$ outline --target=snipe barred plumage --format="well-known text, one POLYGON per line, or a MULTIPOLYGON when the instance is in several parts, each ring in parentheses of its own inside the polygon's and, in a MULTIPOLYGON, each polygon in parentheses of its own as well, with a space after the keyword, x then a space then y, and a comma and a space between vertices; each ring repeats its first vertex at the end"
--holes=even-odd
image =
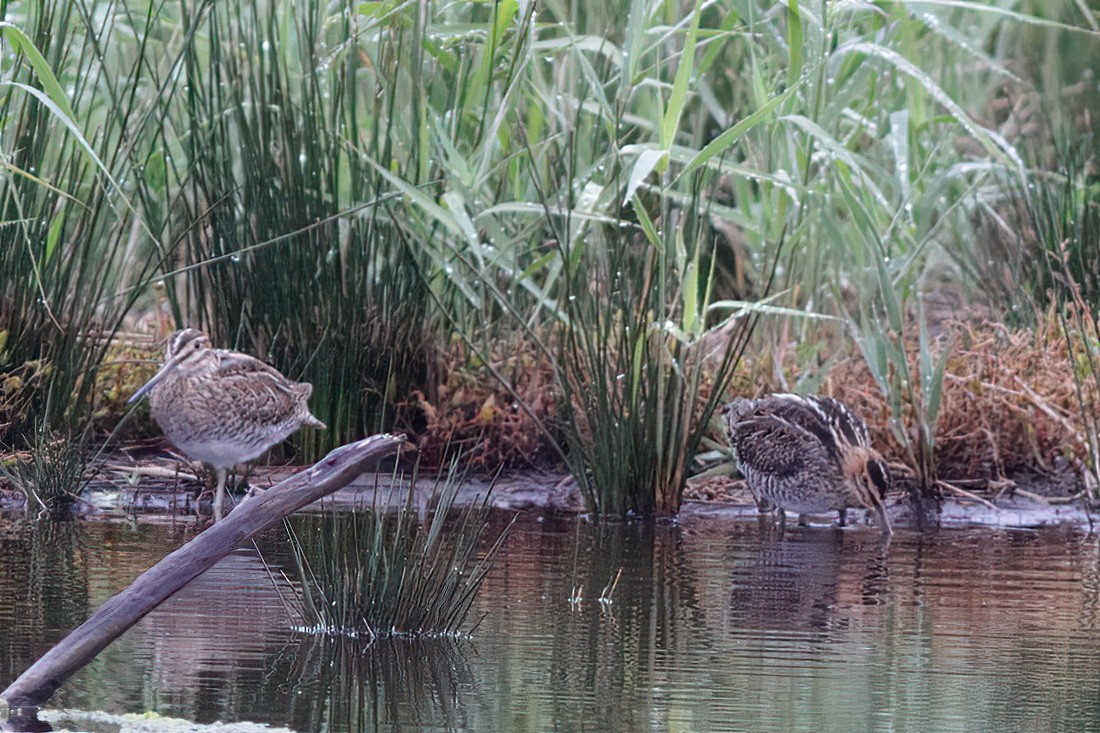
POLYGON ((838 511, 843 526, 848 507, 862 507, 876 511, 884 536, 892 535, 892 527, 883 503, 892 478, 884 459, 872 446, 865 422, 837 400, 831 398, 780 393, 754 399, 736 398, 723 409, 724 422, 739 465, 755 497, 766 499, 782 512, 788 510, 802 515, 838 511))
POLYGON ((189 328, 176 333, 169 339, 165 361, 158 372, 130 398, 131 404, 148 393, 152 415, 172 443, 188 457, 211 465, 217 471, 217 488, 214 500, 215 519, 221 519, 227 469, 256 458, 303 426, 326 427, 310 411, 307 403, 312 391, 311 384, 293 382, 259 359, 229 350, 213 349, 209 338, 201 331, 189 328))

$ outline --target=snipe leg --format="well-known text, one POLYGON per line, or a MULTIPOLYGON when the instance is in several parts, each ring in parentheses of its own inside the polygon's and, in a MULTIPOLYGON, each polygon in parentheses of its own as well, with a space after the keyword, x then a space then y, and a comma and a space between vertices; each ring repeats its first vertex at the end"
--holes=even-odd
POLYGON ((215 492, 213 509, 215 523, 223 517, 223 506, 228 469, 224 468, 217 468, 217 487, 215 492))
POLYGON ((881 527, 884 538, 892 537, 893 532, 891 522, 885 508, 885 504, 880 504, 875 507, 881 527))

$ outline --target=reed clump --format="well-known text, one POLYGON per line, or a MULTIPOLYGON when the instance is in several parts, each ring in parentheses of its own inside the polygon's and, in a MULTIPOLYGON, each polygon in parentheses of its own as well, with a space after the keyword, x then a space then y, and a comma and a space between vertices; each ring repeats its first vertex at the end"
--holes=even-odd
POLYGON ((409 60, 402 54, 376 66, 345 39, 382 30, 356 8, 330 15, 328 6, 317 2, 271 7, 233 0, 213 9, 195 5, 186 11, 185 25, 202 29, 181 52, 187 90, 171 111, 192 134, 181 139, 179 245, 161 265, 179 273, 167 291, 178 317, 207 331, 216 344, 260 357, 294 380, 312 383, 311 408, 329 429, 293 438, 304 458, 317 458, 336 446, 385 429, 396 420, 395 404, 418 390, 431 399, 438 379, 438 317, 432 310, 425 252, 403 241, 397 222, 409 216, 387 186, 384 173, 414 166, 393 144, 393 130, 395 107, 376 107, 375 89, 394 91, 392 73, 404 77, 409 60))
POLYGON ((46 424, 40 424, 27 450, 11 453, 0 458, 0 489, 5 487, 19 492, 24 496, 26 509, 32 512, 61 513, 68 509, 79 499, 86 476, 86 441, 79 437, 52 432, 46 424))
POLYGON ((692 459, 699 450, 710 418, 718 408, 720 395, 744 353, 756 319, 751 306, 718 301, 714 296, 714 266, 706 268, 705 245, 698 219, 669 210, 663 211, 664 232, 659 232, 636 198, 634 212, 640 219, 636 234, 627 226, 598 233, 605 246, 594 253, 582 246, 576 262, 592 256, 596 260, 568 275, 569 287, 564 291, 559 343, 553 356, 566 462, 591 512, 601 516, 674 516, 679 510, 692 459), (717 389, 704 387, 710 381, 717 389))
MULTIPOLYGON (((95 407, 93 389, 96 372, 111 341, 139 291, 125 291, 125 286, 145 276, 151 264, 147 249, 136 242, 158 237, 131 201, 151 191, 150 181, 135 173, 135 163, 146 154, 155 131, 139 96, 120 92, 123 77, 132 90, 145 88, 151 71, 145 64, 129 69, 105 52, 98 33, 89 32, 80 9, 74 3, 46 2, 6 8, 0 34, 5 47, 5 63, 0 66, 0 155, 3 162, 0 190, 0 451, 33 447, 41 434, 81 435, 85 432, 95 407), (89 113, 111 107, 112 114, 89 113)), ((123 55, 148 35, 150 27, 138 22, 118 51, 123 55)))
POLYGON ((460 484, 457 464, 452 462, 450 471, 440 476, 424 508, 419 505, 415 476, 398 480, 398 488, 388 491, 376 487, 372 506, 359 511, 302 517, 289 527, 299 585, 299 610, 304 630, 314 633, 371 640, 384 637, 460 637, 492 558, 506 539, 508 526, 494 538, 487 536, 490 507, 487 494, 460 510, 454 506, 460 484))

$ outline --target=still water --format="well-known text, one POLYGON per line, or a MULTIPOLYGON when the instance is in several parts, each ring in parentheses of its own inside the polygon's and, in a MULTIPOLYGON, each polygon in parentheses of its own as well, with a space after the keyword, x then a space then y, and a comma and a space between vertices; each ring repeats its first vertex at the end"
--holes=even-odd
MULTIPOLYGON (((689 515, 674 524, 593 525, 570 519, 520 518, 486 580, 471 618, 478 623, 469 641, 393 642, 354 646, 305 637, 291 631, 284 604, 290 565, 283 536, 273 532, 253 548, 233 554, 136 626, 60 689, 48 707, 126 713, 154 712, 206 723, 250 721, 298 731, 427 730, 525 731, 916 730, 1100 730, 1100 545, 1095 537, 1068 530, 945 530, 924 537, 902 531, 884 551, 875 531, 789 527, 785 536, 754 521, 689 515)), ((0 522, 0 689, 128 581, 194 534, 190 518, 154 521, 0 522)))

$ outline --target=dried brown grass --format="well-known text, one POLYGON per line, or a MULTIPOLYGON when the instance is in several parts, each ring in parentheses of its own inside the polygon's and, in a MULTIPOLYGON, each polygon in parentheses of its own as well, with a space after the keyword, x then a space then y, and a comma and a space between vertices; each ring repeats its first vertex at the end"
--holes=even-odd
POLYGON ((553 368, 534 343, 517 340, 494 345, 485 364, 464 344, 456 341, 443 359, 446 364, 434 403, 418 391, 396 407, 404 426, 416 435, 422 465, 435 468, 444 466, 449 456, 460 450, 473 466, 490 472, 502 467, 539 467, 556 460, 557 454, 549 443, 544 426, 552 425, 556 413, 553 368))
MULTIPOLYGON (((1048 316, 1036 330, 1016 330, 991 322, 946 324, 946 340, 954 344, 946 369, 940 418, 935 430, 937 472, 941 479, 997 480, 1032 471, 1054 472, 1064 458, 1077 463, 1088 459, 1088 443, 1067 343, 1056 321, 1048 316)), ((825 391, 852 406, 866 419, 874 441, 891 461, 902 462, 906 453, 889 426, 889 408, 862 359, 848 359, 828 374, 825 391)), ((917 351, 915 333, 906 337, 912 374, 917 351)), ((914 414, 904 414, 904 428, 915 438, 917 429, 914 414)), ((1086 410, 1097 404, 1097 394, 1088 391, 1084 396, 1086 410)))

